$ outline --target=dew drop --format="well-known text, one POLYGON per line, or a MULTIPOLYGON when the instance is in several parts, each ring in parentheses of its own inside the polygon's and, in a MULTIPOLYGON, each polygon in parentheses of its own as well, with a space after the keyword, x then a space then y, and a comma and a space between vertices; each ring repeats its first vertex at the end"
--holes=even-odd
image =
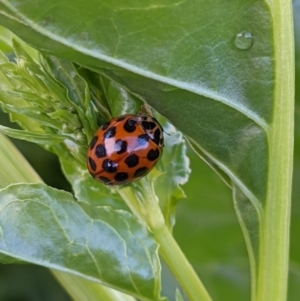
POLYGON ((250 50, 252 47, 254 43, 254 39, 251 33, 246 31, 242 31, 234 36, 233 40, 233 44, 237 49, 242 50, 250 50))

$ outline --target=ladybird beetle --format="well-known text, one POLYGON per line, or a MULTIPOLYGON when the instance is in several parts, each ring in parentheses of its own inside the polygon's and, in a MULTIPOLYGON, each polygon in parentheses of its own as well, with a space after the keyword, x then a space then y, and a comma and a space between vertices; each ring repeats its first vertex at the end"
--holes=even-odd
POLYGON ((116 117, 111 120, 100 127, 96 132, 90 143, 87 155, 87 166, 90 173, 95 179, 107 185, 117 185, 128 184, 141 178, 150 172, 162 154, 162 150, 164 143, 163 130, 160 124, 154 117, 141 113, 137 115, 129 114, 116 117))

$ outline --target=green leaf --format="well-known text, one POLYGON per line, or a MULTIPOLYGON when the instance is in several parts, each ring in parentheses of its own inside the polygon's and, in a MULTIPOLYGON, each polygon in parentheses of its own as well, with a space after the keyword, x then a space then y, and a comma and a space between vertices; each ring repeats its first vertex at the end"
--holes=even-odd
POLYGON ((75 274, 107 285, 138 297, 142 300, 162 300, 159 296, 160 291, 159 276, 160 267, 157 255, 157 245, 146 228, 126 211, 114 210, 108 207, 98 207, 93 217, 88 216, 75 201, 71 194, 48 187, 42 184, 16 184, 0 190, 0 249, 3 254, 19 259, 75 274))
POLYGON ((64 61, 52 56, 46 57, 45 55, 45 59, 48 65, 42 62, 46 69, 49 66, 49 73, 62 85, 66 88, 69 100, 75 109, 83 126, 83 130, 87 136, 88 140, 92 138, 94 130, 96 126, 96 122, 95 113, 90 103, 90 96, 88 87, 86 81, 82 78, 80 76, 75 68, 72 63, 68 61, 64 61))
POLYGON ((108 78, 104 77, 100 75, 101 83, 101 88, 104 93, 106 100, 111 111, 112 117, 117 116, 125 114, 131 113, 135 114, 141 110, 142 102, 133 95, 120 84, 108 78))
POLYGON ((11 53, 12 51, 11 39, 12 33, 8 30, 1 26, 0 29, 0 50, 5 53, 11 53))
POLYGON ((0 125, 0 131, 4 134, 13 138, 29 141, 34 143, 47 145, 56 144, 60 143, 69 138, 68 136, 57 135, 53 134, 43 134, 27 132, 22 130, 18 130, 5 127, 0 125))
POLYGON ((27 131, 21 132, 2 128, 1 130, 12 137, 18 138, 48 146, 52 146, 49 150, 55 152, 54 143, 63 142, 63 147, 71 152, 71 157, 84 162, 87 145, 87 139, 91 138, 93 134, 96 122, 95 113, 90 102, 89 95, 86 82, 80 77, 73 65, 69 62, 63 61, 56 58, 44 58, 40 55, 40 61, 35 62, 19 43, 14 40, 13 43, 17 58, 17 64, 9 63, 4 56, 2 60, 2 67, 0 75, 4 80, 0 94, 0 101, 4 110, 10 113, 11 120, 16 122, 27 131), (81 87, 86 87, 81 94, 80 90, 81 87))
MULTIPOLYGON (((8 61, 7 57, 2 53, 0 51, 0 65, 1 63, 0 74, 1 85, 0 94, 0 104, 12 105, 15 107, 24 107, 29 106, 25 99, 21 96, 29 94, 28 87, 25 79, 20 79, 20 76, 17 76, 18 72, 17 65, 8 61), (23 91, 23 95, 17 92, 23 91)), ((21 115, 18 113, 11 113, 10 115, 12 120, 17 122, 19 125, 28 129, 33 129, 37 132, 41 132, 42 130, 37 122, 36 122, 31 119, 21 115)))
POLYGON ((38 112, 36 107, 30 107, 20 108, 9 105, 2 104, 2 105, 4 112, 13 113, 14 113, 27 116, 30 119, 38 123, 43 127, 48 127, 57 129, 61 129, 61 123, 57 122, 55 119, 51 118, 45 114, 44 114, 39 111, 38 112))

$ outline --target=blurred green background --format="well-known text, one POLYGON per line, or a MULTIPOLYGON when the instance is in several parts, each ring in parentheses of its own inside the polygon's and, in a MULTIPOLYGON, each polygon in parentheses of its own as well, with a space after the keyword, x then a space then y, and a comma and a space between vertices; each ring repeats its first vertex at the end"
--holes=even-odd
MULTIPOLYGON (((190 149, 189 151, 192 173, 189 182, 183 187, 188 197, 180 202, 177 209, 177 220, 174 232, 175 237, 185 254, 201 277, 209 292, 218 300, 228 300, 229 296, 234 296, 236 300, 250 300, 250 281, 249 268, 246 248, 238 222, 233 209, 230 190, 211 169, 204 164, 190 149)), ((71 300, 47 269, 31 265, 0 265, 0 301, 35 301, 39 300, 48 301, 63 301, 71 300)), ((300 292, 300 242, 298 238, 300 229, 300 103, 300 0, 296 0, 294 4, 296 59, 296 89, 294 175, 291 238, 291 247, 289 301, 299 300, 300 292)), ((59 163, 56 156, 33 144, 21 141, 13 140, 17 147, 47 184, 60 189, 70 190, 70 187, 62 175, 59 163)), ((174 284, 170 281, 168 271, 163 272, 164 293, 168 295, 172 293, 174 284)), ((8 117, 0 111, 0 124, 9 125, 8 117)))

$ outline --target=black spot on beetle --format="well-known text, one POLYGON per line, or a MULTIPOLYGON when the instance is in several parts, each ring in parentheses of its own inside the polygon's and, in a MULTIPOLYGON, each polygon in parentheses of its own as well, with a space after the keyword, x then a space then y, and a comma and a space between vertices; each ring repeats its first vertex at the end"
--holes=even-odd
POLYGON ((102 167, 105 172, 112 173, 116 172, 117 170, 118 163, 112 162, 111 160, 107 159, 105 159, 102 164, 102 167))
POLYGON ((153 149, 149 150, 149 151, 147 155, 147 159, 150 161, 154 161, 158 159, 160 154, 159 149, 154 150, 153 149))
POLYGON ((141 134, 143 135, 139 135, 138 138, 137 145, 138 143, 139 147, 147 146, 148 144, 149 136, 146 134, 141 134))
POLYGON ((115 136, 116 132, 116 127, 114 126, 110 127, 104 134, 104 139, 109 138, 111 138, 115 136))
POLYGON ((136 129, 136 125, 137 121, 133 119, 129 118, 125 123, 123 126, 124 130, 127 132, 131 133, 135 131, 136 129))
POLYGON ((155 128, 156 126, 156 124, 154 122, 144 121, 143 120, 142 125, 143 129, 146 130, 151 130, 155 128))
POLYGON ((125 152, 126 152, 127 148, 127 142, 123 140, 119 139, 115 142, 114 149, 117 153, 117 154, 121 154, 125 152))
POLYGON ((117 173, 115 177, 115 180, 118 182, 123 182, 127 180, 128 178, 128 174, 125 172, 119 172, 121 173, 117 173))
POLYGON ((159 145, 161 136, 161 130, 158 128, 157 128, 154 133, 154 138, 152 139, 155 143, 155 144, 159 145))
POLYGON ((124 162, 126 163, 129 168, 132 168, 138 165, 139 163, 139 157, 135 154, 131 154, 133 155, 130 155, 126 158, 124 162))
POLYGON ((142 167, 138 169, 137 169, 134 174, 134 176, 135 178, 143 176, 148 170, 148 168, 146 167, 142 167))
POLYGON ((87 159, 89 160, 89 164, 92 170, 95 171, 97 167, 97 165, 94 160, 90 157, 87 159))
POLYGON ((111 122, 108 122, 106 123, 101 126, 102 130, 105 130, 109 127, 110 123, 111 122))
POLYGON ((95 154, 97 157, 98 158, 102 158, 106 156, 106 149, 104 145, 102 144, 98 144, 95 150, 95 154))
POLYGON ((94 147, 98 139, 98 136, 94 136, 91 141, 89 147, 91 151, 94 147))

